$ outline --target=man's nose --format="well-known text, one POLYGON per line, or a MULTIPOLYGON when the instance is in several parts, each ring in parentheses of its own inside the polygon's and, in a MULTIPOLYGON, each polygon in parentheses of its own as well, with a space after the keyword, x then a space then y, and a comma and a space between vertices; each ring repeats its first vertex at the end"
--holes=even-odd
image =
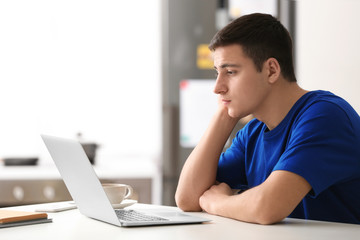
POLYGON ((220 74, 217 77, 214 88, 213 92, 216 94, 221 94, 225 93, 227 88, 226 89, 226 85, 225 85, 223 80, 220 74))

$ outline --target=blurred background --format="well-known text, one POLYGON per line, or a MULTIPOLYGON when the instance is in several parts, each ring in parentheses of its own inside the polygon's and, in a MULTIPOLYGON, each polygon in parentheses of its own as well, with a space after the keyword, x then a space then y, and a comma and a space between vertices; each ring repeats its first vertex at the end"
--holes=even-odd
MULTIPOLYGON (((67 200, 71 198, 39 135, 46 134, 77 139, 81 142, 102 182, 118 182, 131 184, 135 188, 139 202, 174 205, 174 195, 180 171, 185 160, 198 141, 216 107, 216 95, 211 92, 215 80, 211 56, 206 46, 215 33, 233 19, 245 14, 256 12, 269 13, 279 18, 293 36, 295 65, 298 81, 303 88, 310 90, 322 89, 332 91, 349 101, 358 112, 360 111, 359 80, 357 67, 360 62, 360 29, 356 26, 359 21, 360 1, 353 0, 152 0, 120 1, 110 0, 0 0, 0 206, 7 206, 67 200)), ((244 125, 246 121, 240 121, 235 131, 244 125)))

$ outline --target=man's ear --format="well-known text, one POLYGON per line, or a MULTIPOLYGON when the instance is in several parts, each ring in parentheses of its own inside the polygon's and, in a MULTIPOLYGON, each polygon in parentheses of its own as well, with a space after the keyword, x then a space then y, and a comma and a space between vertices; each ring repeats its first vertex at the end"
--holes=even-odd
POLYGON ((267 76, 269 78, 269 82, 271 83, 275 83, 280 76, 281 72, 281 68, 279 62, 274 58, 270 58, 265 61, 265 65, 264 66, 266 70, 267 76))

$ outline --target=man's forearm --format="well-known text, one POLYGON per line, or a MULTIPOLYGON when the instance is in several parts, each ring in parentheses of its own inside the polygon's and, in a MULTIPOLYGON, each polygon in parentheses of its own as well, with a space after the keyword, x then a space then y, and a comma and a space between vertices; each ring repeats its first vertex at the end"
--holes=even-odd
POLYGON ((294 173, 286 171, 273 171, 265 182, 238 195, 234 195, 230 188, 227 184, 223 183, 213 186, 202 195, 200 199, 200 204, 202 209, 207 212, 213 214, 248 222, 264 224, 270 224, 278 222, 288 216, 311 189, 310 184, 302 177, 294 173))
POLYGON ((208 128, 201 139, 199 143, 190 155, 186 161, 180 176, 178 187, 176 193, 176 201, 178 206, 182 209, 188 211, 200 211, 199 198, 205 191, 215 183, 218 160, 225 144, 231 132, 238 120, 229 117, 226 111, 218 111, 212 119, 208 128))

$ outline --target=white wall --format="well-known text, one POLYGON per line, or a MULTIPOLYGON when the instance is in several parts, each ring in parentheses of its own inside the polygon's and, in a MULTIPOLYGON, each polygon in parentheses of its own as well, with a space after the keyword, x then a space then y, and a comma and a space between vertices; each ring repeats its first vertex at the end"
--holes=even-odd
POLYGON ((329 90, 341 96, 350 102, 355 109, 360 113, 360 78, 359 74, 360 56, 360 1, 356 0, 300 0, 296 2, 298 6, 297 25, 297 74, 300 85, 306 89, 312 90, 319 89, 329 90))
POLYGON ((131 1, 105 0, 0 0, 0 157, 14 156, 41 155, 46 151, 39 136, 40 133, 54 134, 66 137, 74 137, 78 130, 82 132, 85 139, 96 141, 102 145, 98 158, 109 159, 121 159, 127 155, 159 156, 161 149, 161 122, 160 35, 160 0, 152 1, 145 0, 131 1))

